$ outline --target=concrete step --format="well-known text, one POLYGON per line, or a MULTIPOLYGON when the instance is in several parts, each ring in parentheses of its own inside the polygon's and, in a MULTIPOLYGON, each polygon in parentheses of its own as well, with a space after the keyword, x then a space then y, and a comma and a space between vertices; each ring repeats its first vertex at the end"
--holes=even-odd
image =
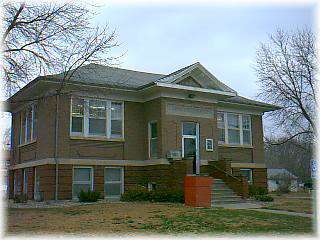
POLYGON ((211 206, 214 206, 218 204, 224 204, 239 203, 244 202, 244 200, 242 199, 224 199, 222 200, 212 200, 211 202, 211 206))
POLYGON ((211 196, 221 197, 222 196, 237 196, 235 193, 230 191, 229 193, 229 191, 225 192, 227 191, 223 192, 212 193, 211 196))
POLYGON ((220 200, 218 201, 227 200, 241 200, 243 199, 239 196, 232 195, 234 196, 212 196, 211 199, 213 201, 220 200))

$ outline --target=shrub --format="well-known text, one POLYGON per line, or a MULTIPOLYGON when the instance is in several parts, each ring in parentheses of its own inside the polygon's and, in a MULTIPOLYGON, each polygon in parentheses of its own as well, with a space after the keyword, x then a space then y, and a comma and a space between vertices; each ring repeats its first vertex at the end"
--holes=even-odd
POLYGON ((26 203, 27 201, 27 195, 25 194, 16 194, 18 195, 14 195, 13 199, 14 203, 26 203))
POLYGON ((313 184, 312 179, 307 179, 309 180, 305 181, 304 186, 304 188, 311 189, 313 188, 313 184))
POLYGON ((178 202, 183 203, 184 201, 184 195, 182 191, 178 190, 163 190, 165 189, 160 190, 156 190, 148 191, 147 189, 143 188, 134 188, 136 189, 131 189, 126 191, 121 197, 121 201, 129 201, 127 202, 134 201, 141 201, 162 202, 178 202))
POLYGON ((184 201, 184 195, 183 191, 179 190, 153 190, 155 191, 151 191, 151 198, 150 196, 151 201, 156 202, 166 202, 179 203, 183 203, 184 201))
POLYGON ((266 202, 272 202, 274 200, 273 197, 272 197, 268 195, 256 195, 255 198, 256 200, 266 202))
POLYGON ((86 192, 82 190, 81 189, 81 193, 80 191, 78 198, 79 196, 79 201, 82 202, 96 202, 100 197, 100 193, 98 192, 89 190, 86 192))
POLYGON ((262 187, 258 187, 251 185, 249 185, 249 196, 254 197, 252 196, 261 195, 267 195, 268 193, 267 189, 262 187))
POLYGON ((126 202, 135 201, 149 201, 150 199, 151 192, 144 188, 140 187, 139 188, 137 187, 137 188, 128 190, 124 193, 122 195, 120 200, 123 201, 128 201, 126 202))

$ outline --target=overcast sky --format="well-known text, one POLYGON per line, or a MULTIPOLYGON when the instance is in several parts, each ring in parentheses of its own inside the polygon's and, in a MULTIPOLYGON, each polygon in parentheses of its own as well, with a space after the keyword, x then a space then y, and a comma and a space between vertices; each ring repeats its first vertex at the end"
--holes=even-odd
POLYGON ((117 30, 119 40, 122 44, 119 50, 127 53, 121 60, 121 67, 137 70, 159 73, 169 73, 180 68, 198 61, 220 80, 236 90, 240 94, 251 98, 256 96, 258 88, 253 67, 255 60, 255 52, 261 42, 268 41, 268 35, 275 32, 278 27, 288 31, 303 27, 313 27, 314 12, 314 5, 296 6, 285 5, 233 7, 213 5, 159 5, 132 5, 128 6, 120 5, 112 5, 104 6, 96 21, 102 23, 109 22, 110 26, 117 30))
MULTIPOLYGON (((237 6, 233 7, 201 4, 193 5, 189 3, 188 5, 177 4, 153 5, 144 4, 134 5, 105 5, 100 9, 100 13, 95 20, 96 24, 109 22, 111 28, 116 28, 121 46, 114 55, 125 52, 127 54, 122 58, 120 67, 143 71, 167 74, 180 68, 198 61, 220 80, 236 90, 240 95, 253 98, 257 95, 258 88, 253 67, 255 59, 255 52, 261 42, 267 41, 269 34, 274 32, 278 27, 288 31, 307 26, 313 28, 315 11, 315 5, 298 5, 252 6, 241 7, 237 6)), ((10 118, 4 117, 1 131, 10 126, 10 118)))

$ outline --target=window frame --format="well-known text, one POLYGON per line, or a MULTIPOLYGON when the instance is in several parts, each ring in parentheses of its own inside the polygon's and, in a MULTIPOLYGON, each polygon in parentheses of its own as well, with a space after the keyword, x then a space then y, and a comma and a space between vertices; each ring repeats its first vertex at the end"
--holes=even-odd
MULTIPOLYGON (((19 122, 20 120, 19 141, 19 145, 24 145, 36 142, 37 138, 37 134, 35 137, 34 134, 34 128, 37 128, 38 123, 38 119, 34 117, 37 116, 39 116, 34 112, 37 110, 38 110, 36 101, 24 107, 20 112, 20 117, 19 122), (27 141, 28 137, 27 135, 28 123, 29 122, 28 117, 28 111, 30 107, 31 109, 31 114, 30 133, 30 139, 31 140, 27 141), (23 120, 24 122, 24 127, 23 124, 23 120), (36 123, 35 121, 36 119, 36 123)), ((35 132, 38 134, 38 131, 35 132)))
POLYGON ((184 158, 184 139, 188 138, 191 139, 195 139, 196 145, 196 157, 198 160, 200 151, 199 146, 199 123, 190 121, 183 121, 181 124, 182 146, 182 158, 184 158), (191 123, 196 124, 196 134, 194 135, 183 134, 183 124, 186 123, 191 123))
MULTIPOLYGON (((217 115, 218 114, 223 114, 224 119, 224 129, 225 141, 223 142, 218 140, 218 144, 221 145, 237 146, 241 146, 252 147, 252 121, 251 119, 252 115, 248 114, 238 113, 234 112, 230 112, 218 111, 217 115), (229 143, 229 137, 228 130, 230 129, 235 130, 239 130, 240 132, 240 141, 237 145, 237 143, 229 143), (239 124, 239 128, 229 128, 228 123, 228 114, 231 114, 239 116, 238 117, 239 124), (244 143, 243 140, 243 131, 250 131, 250 144, 244 143), (243 116, 248 116, 249 118, 250 123, 249 125, 249 129, 243 129, 243 116)), ((217 122, 217 129, 223 129, 223 128, 219 128, 217 122)), ((220 139, 220 136, 217 138, 220 139)))
MULTIPOLYGON (((75 185, 74 175, 75 169, 84 169, 82 168, 90 169, 91 183, 90 185, 91 189, 89 190, 93 191, 94 189, 94 174, 93 167, 91 166, 73 166, 72 175, 72 199, 78 199, 78 197, 74 197, 74 183, 75 185)), ((80 182, 76 182, 76 184, 87 184, 83 182, 87 182, 85 181, 78 181, 80 182)))
POLYGON ((124 192, 124 169, 123 167, 111 166, 106 166, 104 169, 104 198, 107 199, 117 199, 121 197, 121 196, 124 192), (110 183, 120 183, 121 188, 120 191, 120 195, 118 196, 111 197, 107 197, 106 191, 105 190, 105 186, 107 182, 107 184, 110 183), (122 180, 118 181, 107 181, 106 183, 105 178, 106 169, 119 169, 121 170, 120 173, 121 174, 120 179, 122 180))
POLYGON ((253 169, 249 168, 240 168, 239 171, 242 176, 243 176, 241 173, 241 171, 250 171, 250 181, 248 178, 248 182, 250 185, 253 184, 253 169))
POLYGON ((151 140, 152 140, 156 139, 157 141, 157 150, 155 159, 156 158, 158 158, 158 148, 159 150, 158 144, 159 144, 158 140, 158 122, 155 120, 151 121, 149 121, 148 124, 148 153, 149 159, 153 159, 155 158, 151 155, 151 140), (157 136, 156 138, 152 138, 151 135, 151 126, 154 122, 155 123, 157 124, 156 126, 157 130, 157 136))
POLYGON ((69 131, 70 137, 81 137, 90 139, 91 138, 107 140, 124 140, 125 135, 124 128, 124 123, 125 119, 124 112, 124 108, 125 106, 124 101, 113 100, 107 99, 103 99, 86 97, 76 96, 72 96, 70 102, 70 119, 69 126, 70 124, 69 131), (89 131, 89 101, 91 100, 101 101, 105 102, 106 108, 106 115, 105 119, 106 123, 106 134, 104 135, 90 134, 89 131), (83 131, 81 132, 73 132, 72 129, 72 111, 73 99, 76 99, 74 98, 82 99, 84 103, 83 110, 84 111, 83 116, 83 131), (112 135, 111 132, 111 103, 120 103, 122 107, 122 132, 121 137, 116 135, 112 135))
POLYGON ((208 152, 213 152, 214 150, 214 144, 213 139, 209 138, 208 138, 206 139, 205 140, 206 151, 208 152), (208 143, 210 142, 211 146, 211 148, 208 147, 208 143))
POLYGON ((28 169, 23 169, 23 194, 26 194, 27 196, 28 192, 28 175, 26 170, 28 169))

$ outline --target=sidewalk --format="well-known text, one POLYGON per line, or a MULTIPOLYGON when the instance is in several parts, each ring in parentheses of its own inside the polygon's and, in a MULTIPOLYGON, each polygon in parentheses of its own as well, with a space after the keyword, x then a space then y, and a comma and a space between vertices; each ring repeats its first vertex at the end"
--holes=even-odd
POLYGON ((244 209, 257 211, 269 213, 282 214, 293 216, 308 217, 312 218, 313 214, 301 213, 281 210, 263 209, 264 205, 260 203, 246 202, 242 202, 244 203, 223 204, 215 205, 215 207, 221 207, 227 209, 244 209))

